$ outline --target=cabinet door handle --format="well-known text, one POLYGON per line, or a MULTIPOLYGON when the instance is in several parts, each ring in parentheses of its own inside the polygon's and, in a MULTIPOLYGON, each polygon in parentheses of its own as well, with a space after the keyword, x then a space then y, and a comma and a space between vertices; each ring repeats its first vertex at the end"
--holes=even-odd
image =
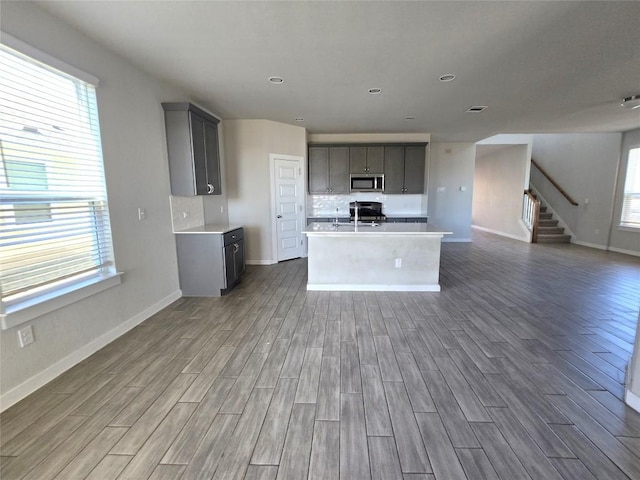
POLYGON ((276 219, 277 218, 279 219, 282 218, 282 215, 277 215, 276 219))
POLYGON ((239 245, 236 243, 234 243, 233 246, 233 254, 238 253, 239 249, 239 245))
POLYGON ((207 184, 207 193, 210 194, 214 192, 214 186, 211 184, 207 184))

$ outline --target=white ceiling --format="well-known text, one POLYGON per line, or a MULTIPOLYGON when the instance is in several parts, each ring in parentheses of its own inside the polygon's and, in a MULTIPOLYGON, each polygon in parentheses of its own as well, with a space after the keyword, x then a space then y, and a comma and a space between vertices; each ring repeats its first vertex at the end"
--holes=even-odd
POLYGON ((363 133, 430 132, 437 141, 476 141, 498 133, 626 131, 640 126, 640 110, 621 109, 620 98, 640 93, 640 2, 516 1, 331 2, 117 1, 39 1, 41 6, 154 75, 185 87, 195 99, 225 119, 262 118, 306 127, 310 133, 363 133), (266 79, 274 74, 285 78, 284 85, 271 85, 266 79), (464 113, 471 105, 488 105, 483 113, 464 113), (439 75, 453 73, 457 78, 448 84, 438 81, 439 75), (384 90, 377 96, 366 93, 371 86, 384 90))

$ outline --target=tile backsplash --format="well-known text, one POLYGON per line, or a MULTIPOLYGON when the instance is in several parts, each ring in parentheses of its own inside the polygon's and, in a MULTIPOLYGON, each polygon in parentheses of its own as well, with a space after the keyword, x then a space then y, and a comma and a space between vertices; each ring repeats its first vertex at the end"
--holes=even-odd
POLYGON ((386 215, 393 214, 422 214, 422 201, 423 195, 386 195, 381 193, 367 192, 359 192, 346 195, 307 195, 307 217, 322 216, 335 216, 338 208, 338 216, 349 216, 349 203, 353 201, 377 201, 383 203, 383 211, 386 215))
POLYGON ((179 231, 204 225, 204 211, 203 198, 199 196, 188 197, 170 196, 170 201, 172 217, 173 231, 179 231))

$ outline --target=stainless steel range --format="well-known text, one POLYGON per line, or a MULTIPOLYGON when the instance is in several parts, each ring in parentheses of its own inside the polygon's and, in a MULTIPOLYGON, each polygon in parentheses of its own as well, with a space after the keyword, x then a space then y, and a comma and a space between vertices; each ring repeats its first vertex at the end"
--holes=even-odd
POLYGON ((355 223, 356 213, 356 206, 358 211, 357 217, 359 222, 386 222, 386 217, 382 211, 382 202, 356 201, 358 202, 350 202, 350 221, 355 223))

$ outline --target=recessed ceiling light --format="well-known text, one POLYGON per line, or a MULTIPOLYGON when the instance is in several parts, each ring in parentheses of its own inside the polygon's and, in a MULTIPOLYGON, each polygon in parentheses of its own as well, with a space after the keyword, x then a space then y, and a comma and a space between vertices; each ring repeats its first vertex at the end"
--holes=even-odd
POLYGON ((272 76, 268 78, 268 81, 274 84, 280 84, 284 83, 284 78, 279 76, 272 76))
POLYGON ((448 82, 452 81, 457 77, 453 74, 445 74, 441 76, 440 75, 439 80, 442 82, 448 82))
POLYGON ((631 109, 635 109, 640 107, 640 95, 632 95, 634 96, 627 97, 622 100, 621 106, 627 108, 631 109))
POLYGON ((466 110, 466 112, 473 113, 478 113, 483 111, 489 107, 487 106, 473 106, 466 110))
POLYGON ((296 117, 295 120, 297 122, 303 122, 304 120, 304 118, 302 117, 296 117))
POLYGON ((381 90, 383 89, 375 87, 373 88, 368 89, 368 93, 374 95, 379 94, 383 91, 381 90))

